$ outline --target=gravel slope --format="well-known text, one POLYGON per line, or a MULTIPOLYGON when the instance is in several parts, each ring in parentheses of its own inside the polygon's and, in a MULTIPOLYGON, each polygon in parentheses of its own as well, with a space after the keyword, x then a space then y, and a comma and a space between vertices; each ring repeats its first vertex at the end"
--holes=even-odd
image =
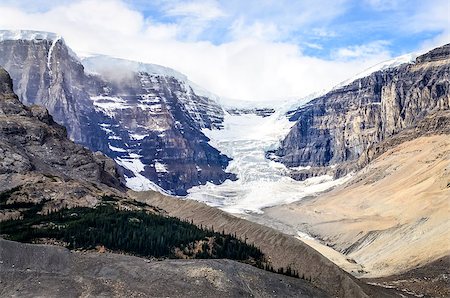
POLYGON ((73 252, 57 246, 24 244, 0 239, 0 297, 161 297, 328 297, 325 293, 303 280, 264 271, 249 265, 229 260, 166 260, 160 261, 109 253, 85 252, 73 252))

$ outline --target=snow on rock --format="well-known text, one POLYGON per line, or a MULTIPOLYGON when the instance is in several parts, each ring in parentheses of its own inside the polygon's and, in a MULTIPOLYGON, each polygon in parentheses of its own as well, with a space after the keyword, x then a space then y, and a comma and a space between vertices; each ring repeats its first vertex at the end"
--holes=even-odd
POLYGON ((212 100, 217 102, 219 101, 219 97, 189 80, 187 76, 173 69, 155 64, 145 63, 103 55, 90 53, 82 59, 82 62, 85 67, 86 71, 95 74, 108 73, 111 69, 112 65, 115 70, 120 69, 132 72, 142 72, 154 75, 172 77, 185 84, 197 94, 195 95, 207 97, 212 100))
POLYGON ((109 149, 116 152, 126 152, 128 151, 122 148, 115 147, 108 143, 109 149))
POLYGON ((60 39, 60 38, 57 34, 50 32, 41 31, 23 30, 0 30, 0 41, 9 40, 34 40, 38 41, 43 40, 50 40, 54 41, 60 39))
POLYGON ((132 140, 143 140, 144 138, 149 136, 149 134, 142 134, 134 133, 130 133, 129 135, 132 140))
POLYGON ((166 165, 157 161, 156 161, 154 165, 156 172, 163 173, 169 172, 168 171, 166 165))
POLYGON ((134 177, 125 176, 126 186, 136 191, 144 191, 151 190, 160 192, 165 194, 169 193, 163 189, 147 178, 140 174, 144 170, 146 165, 142 163, 140 159, 142 156, 131 152, 128 156, 123 157, 119 157, 114 160, 123 167, 131 171, 134 175, 134 177))
POLYGON ((92 100, 95 107, 103 112, 107 115, 111 117, 114 117, 116 111, 118 110, 130 108, 130 107, 126 102, 126 101, 119 97, 103 96, 92 96, 91 99, 92 100))
POLYGON ((333 87, 332 90, 338 89, 349 84, 358 79, 363 78, 377 71, 387 70, 401 65, 406 63, 413 64, 418 56, 423 53, 416 52, 415 53, 411 53, 400 56, 377 64, 365 70, 346 80, 333 87))

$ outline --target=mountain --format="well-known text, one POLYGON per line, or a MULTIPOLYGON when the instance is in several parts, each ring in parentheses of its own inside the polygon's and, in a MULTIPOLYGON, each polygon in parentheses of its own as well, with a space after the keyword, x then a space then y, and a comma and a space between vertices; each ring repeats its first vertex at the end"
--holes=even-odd
POLYGON ((289 167, 300 167, 300 173, 294 174, 294 178, 302 179, 328 171, 322 167, 340 166, 331 170, 337 176, 341 176, 355 169, 353 163, 369 148, 406 128, 413 126, 425 117, 439 111, 448 110, 450 105, 450 98, 449 94, 450 86, 450 45, 448 44, 417 57, 414 64, 402 64, 396 67, 374 72, 366 77, 358 79, 347 85, 333 90, 326 94, 311 101, 297 110, 290 119, 297 122, 275 152, 277 159, 289 167), (303 167, 313 167, 307 171, 303 167))
POLYGON ((57 122, 66 127, 70 138, 94 151, 101 151, 122 166, 127 186, 137 190, 153 189, 183 196, 190 187, 211 182, 217 184, 229 179, 233 179, 234 175, 225 172, 229 159, 207 143, 209 139, 202 133, 201 129, 220 129, 223 118, 223 110, 214 100, 196 93, 207 94, 207 92, 188 81, 186 77, 176 71, 160 66, 101 56, 89 57, 81 61, 67 46, 62 38, 52 33, 29 31, 0 31, 0 63, 10 74, 14 82, 14 90, 25 105, 38 104, 46 107, 57 122))
MULTIPOLYGON (((0 191, 2 199, 10 197, 18 202, 42 204, 45 210, 56 208, 76 206, 92 206, 98 203, 98 197, 105 195, 121 195, 125 188, 120 179, 120 172, 113 161, 100 153, 92 153, 87 149, 70 141, 67 137, 65 128, 54 122, 52 118, 44 108, 37 106, 27 107, 21 103, 12 90, 12 81, 4 69, 0 67, 0 191)), ((22 212, 15 209, 2 206, 1 219, 19 216, 22 212)))
MULTIPOLYGON (((1 296, 17 295, 23 297, 40 295, 47 296, 63 291, 65 296, 88 295, 159 295, 181 297, 189 293, 202 293, 206 295, 239 295, 243 294, 269 296, 275 292, 281 296, 291 296, 299 293, 304 297, 327 297, 327 293, 315 287, 308 281, 262 270, 250 265, 256 260, 265 260, 260 250, 228 234, 215 232, 169 216, 165 210, 131 199, 120 182, 115 162, 100 153, 94 153, 68 139, 65 128, 56 123, 44 108, 34 105, 30 107, 23 105, 13 91, 11 79, 5 70, 0 67, 0 232, 0 262, 1 296), (156 260, 169 255, 192 260, 156 260), (242 257, 244 251, 251 252, 252 258, 242 257), (144 259, 122 253, 149 257, 153 259, 144 259), (217 258, 237 259, 248 264, 217 258), (35 243, 26 245, 11 240, 35 243), (217 260, 196 260, 192 258, 204 258, 217 260), (166 286, 170 280, 171 288, 166 286)), ((167 199, 179 202, 176 198, 163 196, 167 199)), ((149 198, 160 193, 148 194, 144 197, 149 198)))

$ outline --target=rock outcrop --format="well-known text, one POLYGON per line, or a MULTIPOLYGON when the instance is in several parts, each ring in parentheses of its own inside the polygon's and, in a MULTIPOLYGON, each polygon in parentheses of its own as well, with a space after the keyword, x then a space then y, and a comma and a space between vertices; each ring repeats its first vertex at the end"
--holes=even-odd
POLYGON ((60 37, 49 33, 42 34, 19 31, 19 36, 0 35, 0 64, 10 73, 14 83, 14 90, 25 105, 37 104, 46 107, 57 123, 66 126, 70 138, 94 151, 100 151, 112 158, 124 169, 124 176, 128 186, 138 190, 155 189, 161 188, 172 194, 185 195, 190 187, 210 182, 218 184, 234 176, 224 171, 230 160, 208 144, 209 139, 202 133, 201 129, 221 129, 224 111, 212 100, 206 96, 197 95, 198 89, 188 81, 186 77, 173 70, 159 66, 100 56, 90 57, 81 62, 60 37))
MULTIPOLYGON (((53 119, 45 109, 39 106, 27 107, 21 103, 12 88, 12 80, 4 69, 0 67, 0 192, 4 199, 16 200, 20 202, 32 202, 37 203, 46 202, 48 209, 57 206, 78 206, 83 205, 92 206, 97 202, 97 198, 104 194, 119 194, 126 189, 120 180, 119 170, 111 159, 99 153, 94 154, 82 146, 74 143, 68 139, 65 128, 53 121, 53 119)), ((2 210, 3 214, 8 210, 2 210)))
MULTIPOLYGON (((298 109, 290 118, 297 122, 283 141, 279 149, 275 152, 281 162, 290 167, 323 167, 356 161, 367 149, 409 127, 413 126, 428 115, 441 111, 449 110, 450 105, 450 43, 418 57, 414 64, 404 64, 395 68, 376 72, 366 77, 356 80, 348 85, 332 91, 325 95, 315 99, 298 109)), ((337 172, 338 176, 349 172, 345 169, 337 172)), ((301 178, 308 178, 308 174, 301 174, 301 178)))

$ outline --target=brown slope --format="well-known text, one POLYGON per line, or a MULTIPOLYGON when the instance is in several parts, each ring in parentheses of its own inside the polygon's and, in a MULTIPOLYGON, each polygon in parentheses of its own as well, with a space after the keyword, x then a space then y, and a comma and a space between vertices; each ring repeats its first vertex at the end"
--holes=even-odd
MULTIPOLYGON (((433 261, 450 253, 450 210, 449 206, 450 192, 450 136, 445 134, 415 138, 387 150, 362 170, 347 184, 316 198, 265 210, 265 217, 275 219, 289 226, 293 226, 317 236, 364 267, 367 276, 383 276, 402 272, 433 261)), ((387 148, 397 142, 393 139, 392 144, 385 143, 387 148)))
POLYGON ((312 286, 304 280, 275 274, 239 262, 228 260, 166 260, 160 261, 109 253, 100 254, 95 252, 71 252, 64 248, 47 245, 33 245, 14 242, 0 239, 0 277, 1 283, 0 296, 38 297, 295 297, 327 297, 326 293, 312 286))
POLYGON ((369 287, 341 269, 309 246, 294 238, 271 228, 236 217, 220 210, 192 200, 183 200, 166 196, 153 192, 129 192, 131 197, 167 211, 168 215, 192 221, 196 224, 211 227, 218 231, 234 234, 250 243, 254 243, 266 254, 275 267, 285 267, 290 266, 306 277, 311 277, 313 284, 326 291, 332 296, 341 297, 370 297, 384 296, 389 297, 390 293, 386 292, 379 293, 380 289, 369 287))

